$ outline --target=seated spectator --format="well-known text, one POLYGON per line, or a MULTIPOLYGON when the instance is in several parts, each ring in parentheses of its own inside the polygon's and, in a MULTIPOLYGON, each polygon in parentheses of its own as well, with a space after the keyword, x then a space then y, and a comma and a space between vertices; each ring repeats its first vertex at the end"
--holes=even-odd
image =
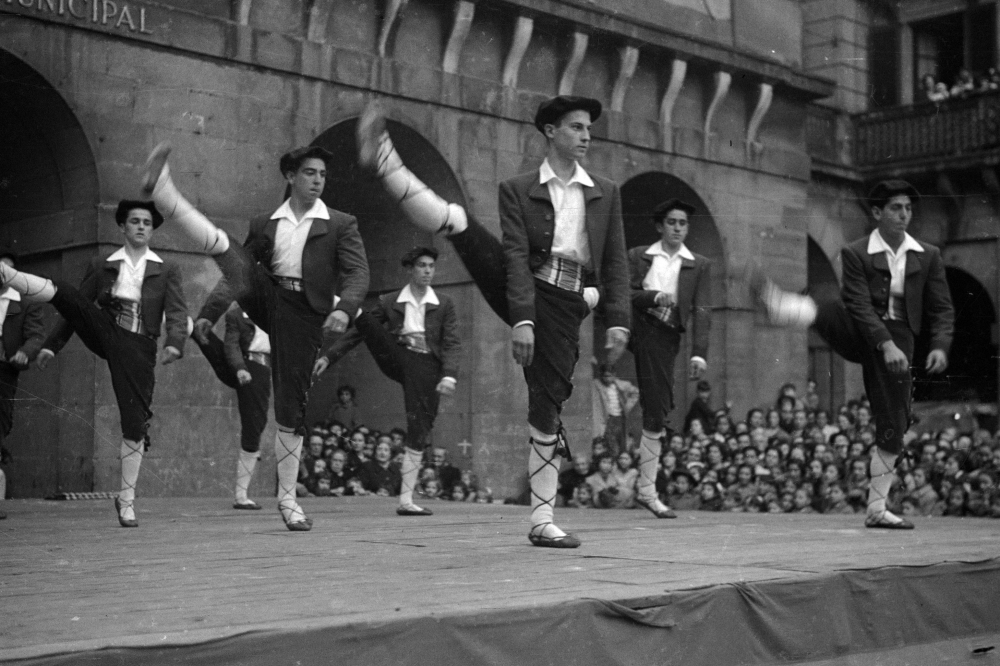
POLYGON ((330 478, 327 468, 327 461, 320 457, 312 460, 307 476, 304 483, 307 493, 305 496, 318 496, 317 489, 321 480, 325 480, 328 485, 330 478))
POLYGON ((957 77, 949 92, 951 97, 965 97, 975 91, 975 83, 971 72, 966 68, 961 68, 957 77))
POLYGON ((395 497, 399 495, 402 479, 399 470, 391 466, 391 451, 390 440, 387 438, 376 445, 373 459, 367 461, 362 465, 359 477, 366 491, 381 496, 390 496, 395 497))
POLYGON ((577 487, 586 482, 586 478, 590 475, 590 460, 584 455, 575 455, 573 461, 573 466, 561 472, 558 478, 558 495, 567 506, 572 498, 577 487))
POLYGON ((830 484, 827 488, 823 513, 830 514, 854 514, 855 510, 849 503, 843 486, 839 482, 830 484))
POLYGON ((574 490, 573 496, 567 501, 567 506, 578 508, 594 508, 591 486, 587 482, 577 486, 574 490))
POLYGON ((953 516, 964 517, 967 513, 967 493, 963 485, 955 485, 950 490, 947 496, 946 505, 942 514, 945 516, 953 516))
POLYGON ((466 488, 466 496, 464 501, 471 502, 476 502, 478 499, 479 488, 478 477, 469 470, 461 470, 460 483, 466 488))
POLYGON ((404 448, 407 434, 406 431, 399 427, 395 427, 390 430, 389 435, 390 436, 393 448, 401 450, 404 448))
POLYGON ((698 510, 705 511, 722 511, 723 499, 719 493, 718 486, 713 483, 703 482, 699 487, 699 501, 698 510))
POLYGON ((745 463, 739 466, 737 473, 736 483, 728 488, 723 504, 723 509, 729 511, 746 511, 750 509, 752 502, 758 497, 758 489, 755 479, 753 466, 745 463))
POLYGON ((594 500, 594 507, 599 508, 629 508, 629 504, 634 500, 635 493, 634 488, 622 488, 621 485, 624 475, 615 473, 616 463, 609 454, 603 454, 598 460, 598 471, 587 478, 586 482, 590 486, 594 500))
POLYGON ((920 466, 913 470, 912 475, 914 483, 914 488, 907 496, 915 501, 917 511, 916 515, 927 516, 931 515, 937 502, 939 501, 939 497, 931 485, 929 477, 929 473, 926 467, 920 466))
POLYGON ((598 458, 605 454, 610 454, 606 439, 602 436, 595 436, 592 441, 592 448, 589 472, 588 476, 597 472, 598 470, 598 458))
POLYGON ((452 501, 462 502, 466 501, 468 494, 468 490, 463 483, 459 482, 452 487, 450 495, 445 498, 452 501))
POLYGON ((441 494, 441 490, 440 483, 436 477, 431 476, 419 484, 415 493, 416 497, 427 500, 440 498, 441 494))
POLYGON ((691 432, 692 421, 698 420, 700 424, 700 428, 701 432, 707 432, 714 422, 714 412, 710 406, 711 394, 711 386, 709 382, 705 380, 700 380, 696 386, 696 397, 692 402, 686 415, 683 426, 684 432, 691 432))
POLYGON ((460 482, 461 475, 461 471, 447 460, 447 452, 444 448, 436 447, 431 450, 431 466, 435 469, 437 478, 440 483, 441 491, 446 495, 450 495, 451 488, 456 484, 460 482))
POLYGON ((349 441, 349 448, 347 458, 345 464, 345 473, 350 477, 357 477, 363 465, 369 458, 364 454, 366 442, 366 433, 360 428, 356 428, 351 434, 349 441))
POLYGON ((804 484, 797 489, 793 498, 793 507, 792 512, 797 513, 814 513, 816 512, 812 505, 812 493, 809 485, 804 484))
POLYGON ((329 494, 332 496, 341 496, 345 494, 347 490, 347 483, 349 479, 344 470, 347 453, 339 449, 333 450, 328 459, 329 477, 329 494))
POLYGON ((345 495, 356 496, 367 496, 371 494, 363 487, 361 480, 356 477, 352 477, 347 480, 345 495))
POLYGON ((671 450, 665 450, 661 456, 660 463, 656 479, 656 492, 661 501, 669 504, 668 499, 670 490, 671 476, 677 467, 677 455, 671 450))
POLYGON ((902 515, 908 518, 921 515, 917 500, 911 496, 904 497, 901 503, 901 515, 902 515))
POLYGON ((673 473, 672 479, 673 481, 673 491, 670 495, 667 505, 676 510, 696 510, 700 505, 701 499, 698 494, 694 491, 694 478, 690 473, 684 470, 678 470, 673 473))

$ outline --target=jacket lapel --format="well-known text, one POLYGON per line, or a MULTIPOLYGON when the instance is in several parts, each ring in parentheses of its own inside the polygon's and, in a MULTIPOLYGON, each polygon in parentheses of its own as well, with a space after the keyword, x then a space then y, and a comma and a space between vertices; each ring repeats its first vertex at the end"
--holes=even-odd
POLYGON ((551 207, 552 203, 547 184, 543 184, 535 180, 535 181, 528 195, 530 199, 548 202, 551 207))
POLYGON ((870 256, 872 264, 875 269, 887 272, 889 271, 888 261, 884 252, 878 252, 870 256))
POLYGON ((329 221, 321 218, 313 218, 309 232, 307 235, 307 240, 329 233, 329 221))
POLYGON ((916 273, 922 272, 922 259, 921 257, 922 253, 911 251, 907 252, 906 268, 905 275, 908 277, 916 273))

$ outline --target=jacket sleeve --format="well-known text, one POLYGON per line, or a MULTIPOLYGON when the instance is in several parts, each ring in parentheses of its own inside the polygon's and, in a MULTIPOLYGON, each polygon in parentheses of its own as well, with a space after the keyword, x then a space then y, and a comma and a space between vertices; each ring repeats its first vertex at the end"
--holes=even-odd
POLYGON ((608 327, 621 327, 630 330, 631 322, 631 314, 629 280, 629 268, 625 243, 620 190, 617 185, 612 185, 610 217, 608 221, 601 272, 601 280, 604 288, 598 308, 603 308, 605 322, 608 327))
POLYGON ((642 247, 636 247, 628 251, 628 259, 630 278, 630 297, 632 305, 635 309, 643 310, 655 307, 655 298, 658 292, 654 290, 643 289, 642 283, 646 276, 646 264, 642 261, 641 254, 646 250, 642 247))
POLYGON ((369 290, 370 274, 365 251, 356 218, 348 216, 348 220, 341 225, 337 242, 337 254, 339 270, 339 294, 340 300, 335 309, 344 311, 352 321, 369 290))
POLYGON ((699 273, 690 315, 691 321, 692 356, 698 356, 707 361, 711 322, 711 262, 705 260, 699 273))
POLYGON ((844 248, 841 253, 843 274, 842 297, 845 307, 855 321, 864 339, 873 348, 877 348, 881 344, 891 339, 891 335, 875 310, 872 301, 869 285, 860 256, 849 246, 844 248))
MULTIPOLYGON (((42 344, 42 348, 50 350, 54 353, 58 353, 72 337, 74 331, 71 325, 64 317, 60 316, 48 336, 42 344)), ((89 263, 85 274, 78 290, 80 295, 86 300, 92 304, 98 296, 98 258, 89 263)))
MULTIPOLYGON (((232 248, 228 251, 241 253, 230 258, 226 265, 231 267, 230 272, 235 271, 231 278, 237 282, 247 279, 250 271, 254 270, 254 262, 269 268, 273 251, 266 236, 262 233, 260 224, 256 218, 250 221, 248 234, 243 244, 243 250, 232 248)), ((198 314, 197 319, 206 319, 214 325, 226 312, 237 296, 237 292, 252 288, 250 284, 238 284, 234 289, 225 273, 210 293, 198 314)), ((221 270, 224 264, 217 258, 221 270)))
POLYGON ((226 312, 225 319, 224 351, 226 360, 228 364, 234 373, 243 370, 248 370, 240 344, 242 311, 235 307, 233 307, 226 312))
POLYGON ((529 261, 530 254, 529 241, 522 208, 512 184, 508 181, 500 184, 499 193, 499 208, 507 281, 507 294, 510 321, 512 325, 522 321, 535 322, 535 299, 534 280, 529 261))
POLYGON ((164 308, 166 323, 166 339, 163 347, 172 346, 183 355, 185 343, 188 337, 188 314, 182 286, 181 268, 177 263, 169 262, 167 274, 164 308))
POLYGON ((927 280, 925 286, 923 298, 924 318, 930 328, 931 349, 943 350, 947 355, 951 346, 954 328, 954 311, 941 254, 935 248, 933 252, 927 280))
POLYGON ((451 377, 457 379, 459 370, 459 362, 461 351, 461 342, 458 332, 458 321, 453 301, 449 299, 444 302, 442 328, 441 350, 442 356, 442 377, 451 377))
POLYGON ((23 352, 28 358, 29 362, 34 360, 40 350, 45 339, 45 328, 43 318, 43 303, 27 303, 24 310, 24 315, 22 326, 23 343, 18 351, 23 352))

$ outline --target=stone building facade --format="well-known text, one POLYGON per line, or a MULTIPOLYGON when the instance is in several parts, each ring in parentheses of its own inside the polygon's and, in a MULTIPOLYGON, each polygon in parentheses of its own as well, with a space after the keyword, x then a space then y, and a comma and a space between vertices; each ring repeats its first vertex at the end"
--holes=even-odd
MULTIPOLYGON (((336 153, 324 199, 359 217, 371 265, 373 294, 397 287, 405 280, 397 258, 415 242, 432 242, 442 251, 437 282, 457 303, 465 345, 457 395, 444 403, 435 436, 459 466, 472 468, 500 497, 515 494, 524 486, 526 390, 509 352, 509 332, 483 302, 446 241, 414 233, 353 163, 353 122, 369 99, 382 99, 403 158, 429 183, 498 232, 497 183, 538 164, 545 144, 530 122, 540 99, 560 93, 594 96, 608 109, 596 126, 587 168, 622 183, 628 244, 648 243, 653 231, 646 214, 654 203, 682 193, 700 206, 688 245, 713 259, 714 318, 709 363, 717 401, 730 400, 737 412, 772 400, 779 384, 820 373, 823 398, 837 401, 857 388, 857 378, 801 331, 774 329, 753 309, 739 275, 748 259, 759 260, 787 289, 835 279, 839 245, 865 232, 867 219, 856 198, 864 178, 844 144, 854 131, 847 73, 817 66, 817 44, 809 42, 822 5, 859 12, 872 3, 855 0, 620 0, 596 3, 575 0, 0 0, 0 119, 15 130, 0 151, 0 244, 16 248, 26 269, 77 281, 88 258, 120 241, 112 212, 119 199, 135 195, 138 171, 152 145, 169 138, 175 149, 172 167, 180 188, 212 219, 240 239, 252 214, 277 207, 285 190, 276 159, 291 146, 320 143, 336 153)), ((107 370, 75 339, 50 370, 25 373, 8 475, 14 496, 113 488, 117 478, 118 422, 107 370)), ((144 494, 209 496, 229 493, 237 450, 234 394, 216 380, 192 343, 182 361, 158 370, 150 453, 142 467, 144 494)), ((356 384, 363 419, 376 428, 403 424, 401 390, 379 374, 367 352, 358 349, 315 386, 308 412, 321 419, 339 383, 356 384)), ((590 360, 602 335, 600 322, 586 322, 574 393, 564 417, 573 442, 585 449, 591 435, 590 360)), ((165 225, 153 247, 183 264, 189 309, 194 315, 220 273, 165 225)), ((678 404, 689 402, 693 387, 679 382, 678 404)), ((254 482, 266 493, 274 476, 265 470, 254 482)), ((626 358, 621 375, 633 373, 626 358)))

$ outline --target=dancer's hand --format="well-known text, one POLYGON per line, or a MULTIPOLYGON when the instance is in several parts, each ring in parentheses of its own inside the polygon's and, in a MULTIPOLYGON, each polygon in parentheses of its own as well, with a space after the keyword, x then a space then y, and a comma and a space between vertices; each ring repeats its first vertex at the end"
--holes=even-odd
POLYGON ((344 333, 347 329, 349 322, 349 317, 347 313, 341 310, 334 310, 326 319, 323 325, 323 331, 328 334, 333 333, 344 333))
POLYGON ((669 307, 674 305, 674 299, 669 293, 660 291, 655 295, 654 301, 657 306, 664 307, 669 307))
POLYGON ((904 373, 909 370, 909 363, 907 357, 891 339, 883 345, 882 349, 886 366, 890 372, 898 374, 904 373))
POLYGON ((514 328, 512 332, 512 351, 515 361, 520 365, 526 367, 532 364, 534 349, 534 330, 532 325, 524 324, 514 328))
POLYGON ((607 350, 607 363, 612 366, 620 359, 626 348, 628 341, 628 333, 618 328, 607 329, 605 349, 607 350))
POLYGON ((443 396, 450 396, 454 394, 456 386, 456 383, 454 379, 449 377, 444 377, 439 382, 436 388, 436 391, 443 396))
POLYGON ((947 367, 947 357, 944 351, 939 349, 935 349, 930 352, 927 358, 926 369, 930 374, 936 374, 944 371, 947 367))
POLYGON ((315 362, 312 371, 312 376, 314 380, 320 376, 329 366, 329 359, 325 356, 320 356, 315 362))
POLYGON ((211 321, 205 318, 199 318, 194 324, 192 335, 198 343, 204 345, 208 343, 208 335, 213 326, 211 321))
POLYGON ((241 369, 237 371, 236 375, 238 383, 242 386, 249 384, 252 380, 252 376, 249 371, 241 369))
POLYGON ((689 380, 698 380, 702 378, 707 370, 707 363, 703 360, 699 358, 692 358, 690 362, 689 380))
POLYGON ((27 355, 22 351, 18 351, 9 359, 9 363, 23 369, 26 368, 29 363, 27 355))
POLYGON ((41 349, 36 359, 36 364, 38 368, 44 370, 48 364, 55 355, 55 353, 48 349, 41 349))
POLYGON ((172 346, 166 346, 161 353, 161 365, 167 365, 172 363, 176 360, 181 357, 181 352, 176 348, 172 346))

